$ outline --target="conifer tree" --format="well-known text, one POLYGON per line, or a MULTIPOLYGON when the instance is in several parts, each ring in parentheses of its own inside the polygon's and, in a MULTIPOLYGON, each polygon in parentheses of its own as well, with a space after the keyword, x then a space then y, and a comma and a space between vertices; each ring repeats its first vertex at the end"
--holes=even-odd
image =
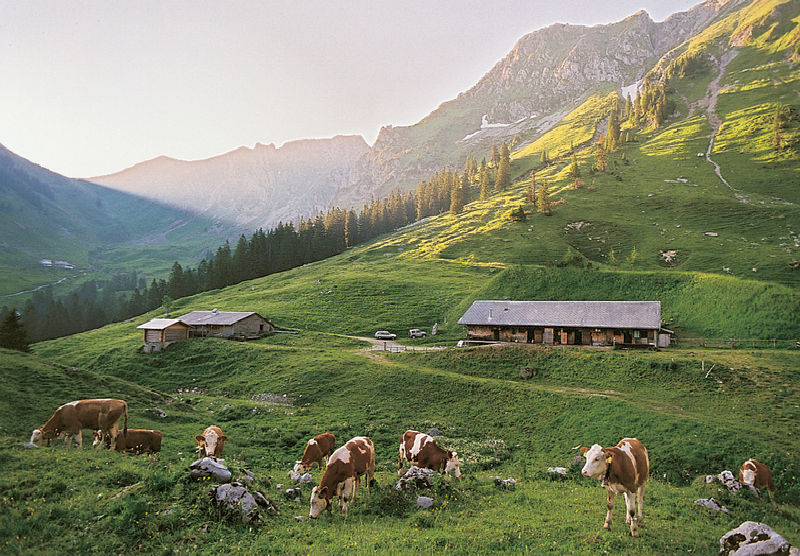
POLYGON ((549 216, 551 212, 548 187, 546 182, 542 181, 538 186, 537 195, 537 211, 542 214, 549 216))
POLYGON ((451 186, 450 209, 450 213, 455 215, 460 213, 463 209, 464 203, 463 194, 463 190, 460 183, 457 179, 451 186))
POLYGON ((492 143, 491 150, 491 162, 494 167, 497 168, 499 162, 500 156, 497 147, 496 143, 492 143))
POLYGON ((500 155, 498 165, 497 175, 495 185, 495 189, 498 191, 504 191, 510 184, 510 154, 508 146, 505 142, 503 142, 500 149, 500 155))
POLYGON ((480 200, 483 201, 487 200, 489 197, 489 190, 490 184, 488 168, 483 167, 480 172, 480 200))
POLYGON ((595 145, 596 168, 602 172, 606 170, 608 163, 606 151, 604 145, 604 138, 601 137, 595 145))
POLYGON ((773 117, 773 132, 772 147, 777 152, 782 151, 784 147, 783 130, 783 112, 782 107, 777 107, 773 117))
POLYGON ((619 142, 620 130, 620 126, 618 116, 616 110, 612 110, 609 115, 608 129, 606 136, 606 143, 605 148, 607 152, 614 152, 617 148, 619 142))
POLYGON ((535 207, 537 203, 536 178, 536 171, 531 171, 529 190, 529 200, 531 204, 535 207))
POLYGON ((25 352, 30 351, 28 341, 26 329, 24 325, 21 321, 21 317, 14 307, 7 314, 0 324, 0 347, 25 352))

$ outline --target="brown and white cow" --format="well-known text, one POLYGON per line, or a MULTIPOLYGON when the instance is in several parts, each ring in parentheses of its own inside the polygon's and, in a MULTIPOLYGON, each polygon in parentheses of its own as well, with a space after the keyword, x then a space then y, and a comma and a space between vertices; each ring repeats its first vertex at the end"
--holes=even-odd
POLYGON ((773 481, 771 472, 768 466, 751 458, 741 465, 739 472, 738 479, 740 483, 753 487, 759 490, 767 489, 771 498, 774 503, 774 495, 775 487, 773 481))
POLYGON ((356 498, 361 475, 365 476, 367 487, 371 487, 375 470, 375 456, 373 443, 369 437, 354 437, 343 446, 334 451, 329 459, 319 485, 314 487, 311 494, 309 518, 316 519, 326 508, 330 509, 334 495, 339 498, 341 508, 343 513, 347 512, 349 502, 356 498))
POLYGON ((143 429, 126 429, 128 430, 117 435, 116 441, 114 447, 117 452, 132 452, 136 454, 147 452, 156 453, 161 451, 162 437, 162 433, 159 431, 143 429))
POLYGON ((632 536, 638 536, 638 526, 642 524, 644 492, 649 470, 649 460, 647 451, 640 441, 634 438, 624 438, 615 447, 604 448, 597 444, 590 448, 584 447, 579 448, 586 458, 586 462, 582 470, 582 475, 602 481, 607 493, 607 513, 603 528, 611 529, 612 511, 616 494, 624 493, 626 505, 626 521, 630 526, 632 536))
POLYGON ((198 443, 197 451, 201 457, 210 457, 219 458, 222 454, 226 437, 218 426, 213 425, 206 428, 201 435, 195 437, 198 443))
POLYGON ((82 436, 81 432, 84 428, 99 429, 104 438, 108 438, 112 444, 118 433, 118 425, 120 420, 124 415, 124 429, 127 429, 128 411, 128 406, 125 401, 117 399, 89 399, 70 402, 59 407, 44 425, 33 431, 30 443, 40 446, 44 444, 49 445, 51 440, 64 434, 66 446, 70 447, 70 442, 74 439, 80 449, 82 447, 82 436))
POLYGON ((419 467, 447 474, 453 470, 456 478, 461 479, 460 462, 456 452, 446 451, 439 447, 430 435, 412 430, 407 430, 401 437, 398 456, 398 474, 402 476, 404 460, 419 467))
POLYGON ((308 440, 301 458, 301 460, 297 461, 293 469, 294 473, 304 473, 310 470, 312 466, 316 464, 322 469, 324 464, 327 460, 327 457, 333 453, 335 445, 335 435, 329 432, 325 432, 314 437, 308 440))

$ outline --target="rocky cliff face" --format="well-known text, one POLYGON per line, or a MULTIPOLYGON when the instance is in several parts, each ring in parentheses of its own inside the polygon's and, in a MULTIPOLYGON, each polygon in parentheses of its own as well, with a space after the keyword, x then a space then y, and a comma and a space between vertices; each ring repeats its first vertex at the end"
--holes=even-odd
POLYGON ((354 164, 369 148, 361 136, 338 136, 333 138, 294 141, 277 148, 273 145, 258 144, 252 149, 244 147, 216 157, 197 161, 184 161, 163 157, 140 163, 116 174, 91 178, 93 182, 155 200, 214 219, 224 225, 249 230, 272 227, 280 221, 292 221, 330 207, 336 191, 347 185, 354 164))
POLYGON ((342 198, 385 193, 396 187, 409 188, 446 164, 459 164, 470 154, 481 158, 487 154, 491 144, 519 135, 523 140, 532 140, 560 120, 559 115, 567 112, 593 91, 603 88, 620 88, 637 83, 659 58, 723 15, 745 4, 749 0, 709 0, 691 9, 671 16, 661 23, 654 22, 645 11, 641 11, 617 23, 590 27, 564 24, 554 24, 522 37, 511 51, 472 88, 451 101, 444 103, 427 117, 412 127, 384 127, 373 146, 355 166, 349 189, 339 193, 342 198))

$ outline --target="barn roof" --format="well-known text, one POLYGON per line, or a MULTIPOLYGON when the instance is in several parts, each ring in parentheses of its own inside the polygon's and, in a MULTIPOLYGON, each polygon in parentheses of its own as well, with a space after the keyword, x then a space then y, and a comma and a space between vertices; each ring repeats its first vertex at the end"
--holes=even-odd
POLYGON ((163 330, 177 324, 184 326, 188 326, 186 324, 177 319, 156 318, 148 322, 137 327, 137 329, 154 330, 163 330))
POLYGON ((194 311, 179 317, 180 320, 190 326, 214 325, 221 326, 232 325, 252 315, 261 316, 254 312, 234 312, 212 311, 194 311))
POLYGON ((660 301, 497 301, 483 300, 474 302, 457 323, 464 325, 503 326, 530 326, 625 329, 629 328, 648 329, 660 329, 660 301))

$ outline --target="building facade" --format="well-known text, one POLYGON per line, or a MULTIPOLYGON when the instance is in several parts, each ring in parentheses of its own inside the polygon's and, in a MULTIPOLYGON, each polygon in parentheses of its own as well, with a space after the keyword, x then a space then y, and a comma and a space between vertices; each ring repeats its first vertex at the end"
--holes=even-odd
POLYGON ((474 302, 457 323, 467 327, 467 339, 473 341, 506 342, 552 345, 623 346, 668 347, 671 331, 661 328, 660 301, 486 301, 474 302))

